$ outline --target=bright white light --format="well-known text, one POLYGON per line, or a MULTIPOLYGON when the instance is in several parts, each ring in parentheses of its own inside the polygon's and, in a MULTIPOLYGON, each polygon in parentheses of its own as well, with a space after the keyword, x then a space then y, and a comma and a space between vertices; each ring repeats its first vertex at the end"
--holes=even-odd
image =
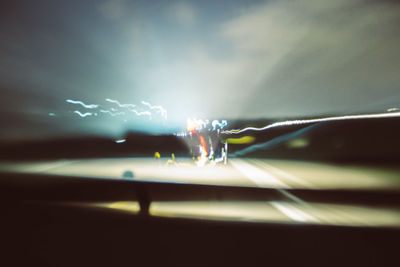
POLYGON ((116 140, 115 143, 119 143, 117 144, 122 143, 126 142, 126 139, 118 139, 120 140, 116 140))
POLYGON ((213 120, 212 123, 213 130, 216 130, 217 125, 220 129, 223 129, 228 124, 226 120, 222 120, 220 123, 218 120, 213 120))

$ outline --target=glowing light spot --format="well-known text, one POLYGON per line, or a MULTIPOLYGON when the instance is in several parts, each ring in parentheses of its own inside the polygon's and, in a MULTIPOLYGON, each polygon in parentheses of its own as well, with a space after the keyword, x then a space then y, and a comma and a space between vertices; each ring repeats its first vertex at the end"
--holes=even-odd
POLYGON ((192 132, 196 130, 196 125, 195 120, 193 120, 189 118, 187 120, 187 130, 190 132, 192 132))
POLYGON ((89 109, 93 109, 98 107, 100 105, 92 104, 86 104, 81 101, 77 100, 73 100, 67 99, 66 102, 73 104, 77 104, 81 105, 86 108, 89 109))
POLYGON ((118 139, 120 140, 116 140, 115 143, 119 143, 118 144, 126 142, 126 139, 118 139))
POLYGON ((215 131, 218 126, 221 130, 222 129, 229 124, 227 122, 226 120, 222 120, 220 123, 218 120, 213 120, 212 123, 213 131, 214 129, 215 131))
POLYGON ((54 113, 48 113, 49 116, 56 116, 56 114, 54 113))
POLYGON ((399 111, 400 109, 398 108, 390 108, 386 110, 389 112, 399 111))
POLYGON ((303 148, 308 146, 309 145, 309 141, 307 139, 301 138, 297 138, 299 139, 294 139, 289 141, 287 144, 288 147, 291 148, 295 148, 295 149, 299 148, 303 148))
POLYGON ((187 129, 189 132, 193 132, 195 130, 200 130, 206 127, 209 122, 208 120, 205 120, 193 118, 188 118, 187 121, 187 129))

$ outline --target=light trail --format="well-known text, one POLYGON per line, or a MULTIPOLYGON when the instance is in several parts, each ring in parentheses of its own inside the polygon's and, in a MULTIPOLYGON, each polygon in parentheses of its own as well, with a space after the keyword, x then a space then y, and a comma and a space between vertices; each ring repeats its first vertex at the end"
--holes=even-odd
POLYGON ((100 112, 109 114, 114 117, 115 116, 125 115, 125 112, 118 112, 114 113, 108 110, 100 110, 100 112))
POLYGON ((150 117, 150 119, 152 115, 151 112, 147 111, 140 112, 134 109, 130 110, 130 111, 135 113, 136 115, 140 116, 144 116, 146 115, 150 117))
POLYGON ((94 109, 98 107, 100 105, 92 104, 85 104, 84 102, 77 100, 73 100, 67 99, 66 102, 73 104, 77 104, 81 105, 86 108, 89 109, 94 109))
POLYGON ((120 107, 123 108, 133 108, 137 106, 134 104, 122 104, 117 100, 110 99, 106 98, 108 99, 104 99, 108 102, 116 104, 120 107))
MULTIPOLYGON (((130 111, 134 113, 138 116, 149 116, 150 118, 152 117, 152 113, 149 111, 139 111, 135 109, 133 109, 137 106, 134 104, 122 104, 117 100, 107 98, 106 101, 118 105, 118 107, 125 108, 129 108, 130 111)), ((144 101, 142 101, 142 104, 150 108, 151 109, 155 109, 159 113, 165 118, 166 118, 167 111, 161 106, 153 106, 149 103, 144 101)), ((109 114, 112 115, 112 113, 109 114)))
POLYGON ((372 114, 352 115, 348 115, 332 117, 321 118, 302 120, 294 120, 290 121, 276 122, 260 128, 254 127, 247 127, 243 129, 237 129, 226 131, 222 131, 222 133, 227 134, 238 134, 249 130, 256 131, 261 131, 266 130, 272 128, 284 126, 298 125, 311 123, 324 122, 343 120, 364 119, 387 118, 400 117, 400 112, 393 112, 391 113, 382 113, 372 114))
POLYGON ((79 112, 81 111, 76 110, 72 113, 78 114, 81 118, 82 117, 92 116, 94 114, 89 112, 83 113, 79 112))
MULTIPOLYGON (((133 109, 137 106, 134 104, 122 104, 117 100, 106 98, 108 99, 104 99, 108 102, 116 104, 118 107, 123 108, 128 108, 129 110, 130 111, 134 113, 138 116, 149 116, 151 120, 152 114, 150 111, 142 111, 142 112, 135 109, 133 109)), ((108 113, 112 116, 123 115, 125 115, 125 112, 112 113, 112 111, 117 111, 113 108, 111 108, 111 111, 105 110, 100 111, 104 113, 108 113)))
MULTIPOLYGON (((105 101, 112 103, 118 106, 118 108, 113 107, 110 110, 102 109, 99 112, 108 114, 113 117, 127 115, 126 112, 120 111, 117 109, 120 108, 127 108, 130 112, 134 113, 138 116, 148 116, 151 120, 153 115, 150 110, 154 110, 158 113, 164 118, 167 119, 167 110, 160 106, 152 106, 149 102, 143 101, 141 103, 151 109, 142 111, 134 108, 138 105, 127 103, 129 104, 121 104, 118 100, 107 98, 106 97, 105 101)), ((79 100, 75 100, 67 99, 66 102, 73 104, 80 105, 88 109, 96 109, 102 105, 96 104, 86 104, 79 100)), ((73 112, 82 117, 92 116, 93 115, 97 116, 97 113, 93 113, 89 112, 83 113, 77 110, 73 112)), ((52 116, 53 112, 48 116, 52 116)))
POLYGON ((152 110, 155 109, 159 114, 160 112, 161 116, 165 118, 166 120, 167 118, 167 110, 165 109, 161 106, 154 106, 150 104, 151 103, 145 101, 141 101, 142 104, 148 107, 152 110))

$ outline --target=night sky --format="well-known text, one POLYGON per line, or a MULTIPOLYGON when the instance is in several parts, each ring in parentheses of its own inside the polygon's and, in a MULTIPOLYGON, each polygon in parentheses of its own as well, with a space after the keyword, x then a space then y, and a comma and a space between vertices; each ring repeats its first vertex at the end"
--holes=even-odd
POLYGON ((173 131, 185 126, 186 118, 220 119, 293 117, 380 112, 400 107, 400 1, 384 1, 339 0, 331 1, 313 0, 251 1, 187 1, 69 0, 27 1, 11 0, 2 2, 0 10, 0 139, 33 138, 87 134, 120 136, 127 131, 142 131, 154 133, 173 131), (65 101, 69 99, 99 106, 92 109, 65 101), (120 106, 105 99, 118 100, 120 104, 134 104, 137 114, 126 106, 120 106), (162 115, 161 108, 152 109, 141 101, 167 109, 167 116, 162 115), (90 114, 82 118, 77 112, 90 114))

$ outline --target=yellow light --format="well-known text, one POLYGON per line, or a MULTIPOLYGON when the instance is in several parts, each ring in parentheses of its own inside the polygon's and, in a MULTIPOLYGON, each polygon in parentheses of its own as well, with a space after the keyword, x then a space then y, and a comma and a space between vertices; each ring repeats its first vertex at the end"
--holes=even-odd
POLYGON ((226 142, 230 144, 244 144, 253 143, 255 141, 255 137, 251 136, 242 136, 244 137, 236 138, 230 138, 226 139, 226 142))

